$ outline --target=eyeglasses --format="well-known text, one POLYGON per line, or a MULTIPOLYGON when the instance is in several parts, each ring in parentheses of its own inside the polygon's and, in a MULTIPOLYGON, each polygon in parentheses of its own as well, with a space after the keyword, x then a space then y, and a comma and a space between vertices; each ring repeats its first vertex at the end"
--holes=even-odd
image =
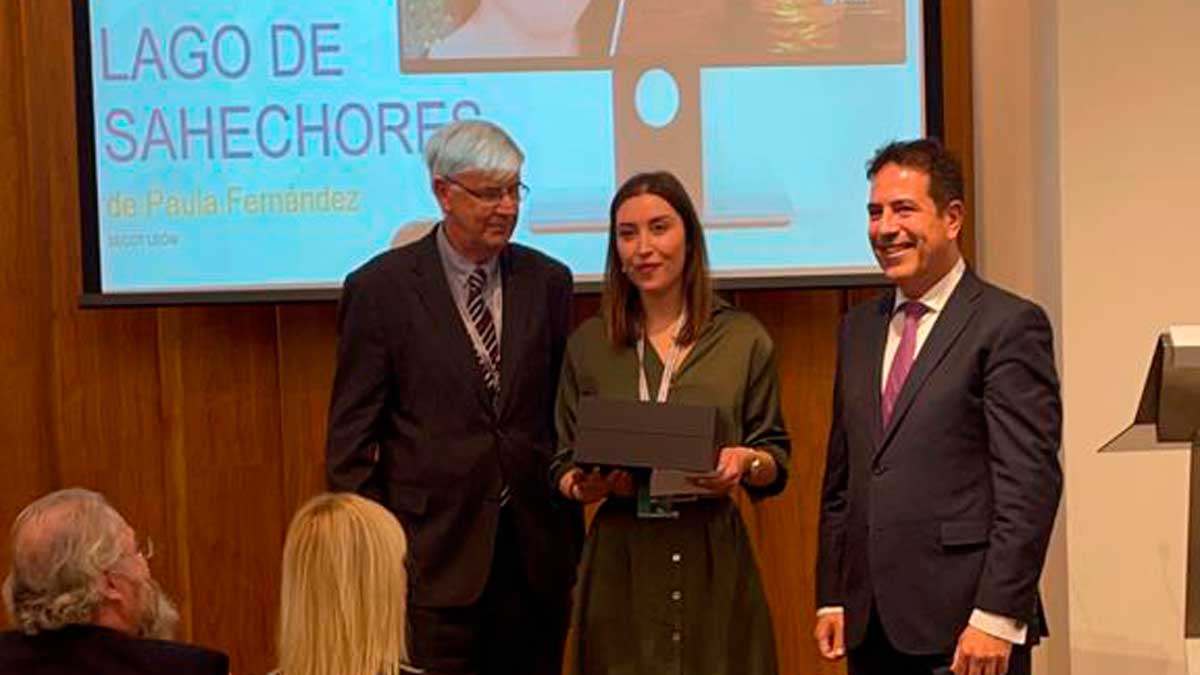
POLYGON ((147 536, 137 537, 134 541, 135 546, 133 551, 124 551, 111 568, 105 570, 105 574, 111 574, 130 579, 139 579, 140 575, 133 575, 128 571, 128 567, 123 567, 120 563, 127 559, 134 559, 139 558, 146 564, 154 555, 154 548, 153 541, 147 536))
POLYGON ((503 188, 497 186, 478 189, 471 188, 449 176, 441 176, 444 180, 460 188, 481 202, 492 205, 499 204, 506 195, 516 203, 528 197, 530 189, 527 185, 519 181, 503 188))
POLYGON ((136 554, 147 561, 154 557, 154 547, 152 539, 146 535, 137 545, 136 554))

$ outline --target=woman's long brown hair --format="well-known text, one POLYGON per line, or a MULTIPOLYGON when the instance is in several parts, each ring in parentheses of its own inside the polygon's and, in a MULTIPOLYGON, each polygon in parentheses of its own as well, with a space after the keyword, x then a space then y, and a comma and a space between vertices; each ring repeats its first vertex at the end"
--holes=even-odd
POLYGON ((673 174, 665 171, 639 173, 628 179, 615 194, 610 206, 610 224, 602 306, 607 338, 615 348, 630 347, 641 336, 644 320, 644 314, 639 292, 624 272, 616 247, 617 212, 622 204, 630 198, 645 194, 653 194, 667 202, 679 215, 684 228, 686 248, 682 284, 687 320, 677 336, 677 343, 686 345, 695 341, 710 319, 712 312, 712 289, 703 230, 694 206, 683 185, 673 174))

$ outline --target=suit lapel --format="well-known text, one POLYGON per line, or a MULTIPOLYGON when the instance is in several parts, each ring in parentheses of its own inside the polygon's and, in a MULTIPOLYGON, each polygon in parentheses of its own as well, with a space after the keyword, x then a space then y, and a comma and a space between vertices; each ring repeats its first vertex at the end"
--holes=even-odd
POLYGON ((537 308, 532 300, 536 290, 534 279, 510 244, 504 251, 500 260, 500 267, 502 275, 502 300, 503 304, 501 342, 500 410, 504 411, 509 403, 519 369, 522 350, 521 337, 532 334, 528 326, 537 308))
POLYGON ((865 361, 871 365, 864 371, 868 378, 867 391, 871 392, 870 401, 871 438, 875 441, 875 449, 879 448, 883 440, 881 383, 882 379, 882 367, 889 325, 895 300, 894 290, 882 295, 878 300, 877 311, 872 315, 864 347, 868 350, 865 361))
POLYGON ((412 246, 418 247, 413 270, 419 297, 429 318, 431 338, 443 343, 453 370, 474 388, 485 408, 490 410, 492 406, 469 334, 464 326, 448 282, 437 245, 436 236, 439 225, 412 246))
POLYGON ((893 413, 890 425, 884 430, 883 439, 876 453, 876 460, 884 452, 913 403, 917 395, 939 363, 943 360, 977 310, 980 287, 977 280, 971 272, 967 270, 947 302, 920 351, 900 392, 893 413))

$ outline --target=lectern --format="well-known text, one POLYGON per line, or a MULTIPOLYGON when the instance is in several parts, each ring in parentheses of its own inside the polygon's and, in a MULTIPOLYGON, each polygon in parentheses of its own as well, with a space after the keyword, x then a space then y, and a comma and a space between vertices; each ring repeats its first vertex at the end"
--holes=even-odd
POLYGON ((1101 452, 1180 449, 1192 451, 1190 463, 1185 625, 1185 638, 1200 637, 1200 325, 1173 327, 1159 337, 1133 424, 1102 448, 1101 452))

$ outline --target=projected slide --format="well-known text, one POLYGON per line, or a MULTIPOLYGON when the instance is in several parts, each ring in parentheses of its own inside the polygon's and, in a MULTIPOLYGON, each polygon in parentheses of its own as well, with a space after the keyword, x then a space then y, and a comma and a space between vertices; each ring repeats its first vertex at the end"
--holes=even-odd
POLYGON ((421 155, 426 139, 451 120, 482 117, 505 126, 527 153, 523 179, 531 188, 514 238, 565 261, 582 281, 597 279, 604 263, 608 199, 622 179, 637 171, 668 168, 684 179, 702 211, 716 276, 759 278, 868 273, 876 270, 866 239, 864 162, 875 148, 892 139, 924 133, 922 3, 912 0, 366 0, 323 3, 244 0, 235 4, 189 1, 107 0, 89 3, 89 25, 76 28, 90 55, 96 213, 97 294, 310 289, 336 289, 348 272, 383 250, 420 235, 440 216, 421 155))

